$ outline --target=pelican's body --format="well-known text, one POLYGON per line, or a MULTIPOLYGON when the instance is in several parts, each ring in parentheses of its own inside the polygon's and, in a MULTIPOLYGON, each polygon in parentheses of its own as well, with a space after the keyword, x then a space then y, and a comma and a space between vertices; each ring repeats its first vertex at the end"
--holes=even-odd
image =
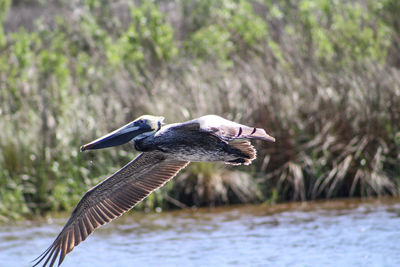
POLYGON ((263 129, 250 127, 232 122, 215 115, 208 115, 186 122, 167 125, 162 126, 163 117, 158 117, 145 115, 113 132, 90 143, 81 147, 81 150, 98 149, 118 145, 132 141, 136 150, 143 152, 121 169, 98 185, 87 192, 78 204, 61 232, 53 243, 38 259, 35 266, 45 259, 44 266, 48 264, 52 266, 59 254, 59 266, 66 255, 98 227, 118 217, 133 207, 156 189, 160 187, 172 178, 191 161, 219 161, 236 165, 243 164, 248 165, 256 156, 256 152, 253 146, 245 139, 256 139, 275 142, 274 138, 268 135, 263 129))
POLYGON ((249 163, 254 159, 255 153, 252 153, 253 147, 246 141, 232 143, 228 142, 240 138, 257 138, 272 141, 273 139, 266 135, 265 131, 261 129, 252 128, 229 121, 214 115, 209 115, 183 123, 177 123, 164 126, 154 134, 134 141, 135 149, 142 152, 157 151, 165 153, 168 158, 173 159, 197 162, 206 161, 222 161, 228 163, 249 163), (244 143, 248 144, 248 151, 242 151, 237 146, 244 143), (250 135, 253 131, 253 136, 250 135), (260 133, 264 135, 257 135, 260 133))

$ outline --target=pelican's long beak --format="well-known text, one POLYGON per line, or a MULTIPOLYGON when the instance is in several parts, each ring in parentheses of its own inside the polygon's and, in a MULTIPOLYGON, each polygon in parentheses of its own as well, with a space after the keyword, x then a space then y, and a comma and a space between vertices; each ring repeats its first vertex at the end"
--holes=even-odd
POLYGON ((128 142, 137 136, 141 134, 146 132, 153 131, 151 125, 145 124, 139 124, 134 121, 116 130, 85 145, 81 146, 80 150, 82 151, 89 150, 105 148, 124 144, 128 142))

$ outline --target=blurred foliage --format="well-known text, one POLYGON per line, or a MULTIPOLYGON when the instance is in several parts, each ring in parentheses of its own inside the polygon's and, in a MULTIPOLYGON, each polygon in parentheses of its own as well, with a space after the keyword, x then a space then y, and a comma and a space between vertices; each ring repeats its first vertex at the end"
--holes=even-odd
POLYGON ((258 42, 265 40, 268 35, 268 29, 265 21, 259 16, 254 13, 251 2, 243 0, 236 1, 226 0, 219 0, 217 1, 194 1, 194 3, 189 1, 184 4, 187 9, 188 16, 187 23, 192 26, 190 37, 186 44, 188 52, 199 59, 204 60, 213 59, 228 67, 232 65, 230 58, 230 54, 247 54, 246 52, 257 46, 258 42))
MULTIPOLYGON (((11 0, 5 0, 0 2, 0 24, 3 24, 4 19, 5 20, 7 12, 11 2, 11 0)), ((3 28, 4 27, 0 26, 0 47, 4 46, 6 42, 5 36, 4 33, 3 28)))
POLYGON ((171 182, 144 201, 138 208, 177 207, 263 201, 302 200, 349 196, 397 195, 399 191, 400 165, 400 44, 399 4, 398 0, 364 1, 280 0, 249 1, 239 0, 147 1, 110 1, 94 0, 72 1, 18 1, 2 0, 0 7, 0 220, 17 219, 22 216, 72 208, 86 191, 134 157, 130 147, 79 154, 78 147, 145 113, 165 116, 168 122, 181 121, 212 113, 246 124, 265 128, 278 139, 276 144, 256 143, 258 158, 252 166, 231 168, 212 163, 193 164, 171 182), (36 8, 41 12, 28 13, 33 17, 19 16, 24 8, 36 8))

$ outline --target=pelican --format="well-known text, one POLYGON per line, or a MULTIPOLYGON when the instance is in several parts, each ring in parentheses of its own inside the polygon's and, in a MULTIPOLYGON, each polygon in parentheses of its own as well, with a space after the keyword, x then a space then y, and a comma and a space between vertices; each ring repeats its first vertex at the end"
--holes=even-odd
POLYGON ((208 115, 182 123, 163 125, 164 117, 144 115, 120 128, 81 147, 81 151, 105 148, 132 142, 136 150, 142 152, 133 160, 109 177, 87 192, 76 206, 67 222, 53 243, 36 260, 35 266, 44 261, 43 266, 53 266, 58 256, 58 266, 62 263, 66 255, 75 247, 87 238, 94 230, 120 216, 140 202, 152 192, 166 183, 191 162, 210 161, 220 161, 234 165, 249 165, 256 157, 256 151, 247 139, 257 139, 266 141, 275 142, 275 138, 267 134, 264 129, 245 126, 225 119, 216 115, 208 115))

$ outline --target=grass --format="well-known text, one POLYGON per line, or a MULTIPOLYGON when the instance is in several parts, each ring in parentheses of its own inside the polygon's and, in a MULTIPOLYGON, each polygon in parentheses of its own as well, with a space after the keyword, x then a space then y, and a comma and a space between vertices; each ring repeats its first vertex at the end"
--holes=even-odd
POLYGON ((24 215, 41 214, 50 210, 64 210, 73 207, 85 191, 134 157, 130 147, 79 154, 78 147, 144 114, 164 115, 167 122, 183 121, 206 114, 216 114, 241 123, 267 129, 277 140, 276 144, 255 143, 259 157, 252 166, 236 168, 207 163, 193 164, 164 188, 147 199, 139 208, 211 205, 265 201, 304 200, 333 197, 398 195, 400 172, 400 63, 398 45, 400 29, 396 19, 400 5, 395 0, 323 3, 318 1, 207 1, 135 2, 115 1, 107 4, 94 0, 77 3, 59 0, 47 8, 42 4, 4 1, 0 9, 0 18, 3 22, 0 32, 0 213, 2 220, 17 219, 24 215), (40 10, 33 25, 16 19, 16 15, 31 5, 40 10))

